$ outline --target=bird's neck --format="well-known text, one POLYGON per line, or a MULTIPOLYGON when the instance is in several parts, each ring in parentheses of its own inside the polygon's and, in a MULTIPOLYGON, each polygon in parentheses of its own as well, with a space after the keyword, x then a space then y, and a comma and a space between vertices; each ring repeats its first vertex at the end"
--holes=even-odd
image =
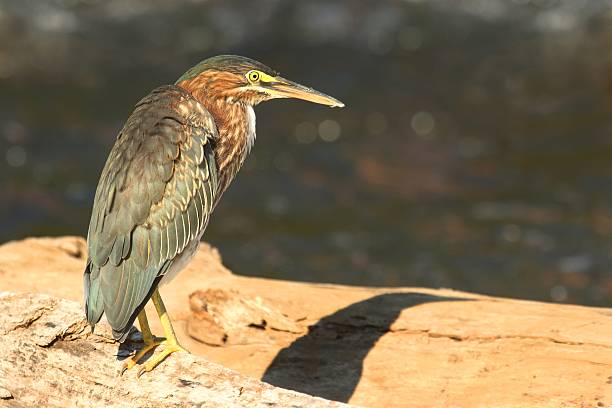
POLYGON ((240 169, 255 140, 255 115, 253 109, 250 105, 221 98, 216 98, 208 95, 205 88, 191 91, 192 95, 211 113, 217 126, 219 137, 215 144, 215 158, 217 165, 219 177, 219 195, 227 188, 240 169))

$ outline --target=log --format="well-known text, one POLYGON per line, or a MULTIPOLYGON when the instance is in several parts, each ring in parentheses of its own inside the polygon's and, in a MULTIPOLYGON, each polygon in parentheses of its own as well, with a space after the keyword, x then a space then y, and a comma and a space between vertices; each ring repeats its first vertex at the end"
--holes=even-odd
POLYGON ((119 377, 121 361, 140 345, 138 340, 121 345, 113 341, 109 326, 102 323, 93 334, 84 320, 81 306, 75 302, 40 294, 1 292, 0 297, 0 348, 2 355, 0 362, 0 405, 13 407, 61 407, 72 406, 95 407, 192 407, 340 407, 346 405, 271 386, 191 354, 175 353, 153 371, 138 379, 133 371, 119 377))
MULTIPOLYGON (((445 289, 405 288, 373 288, 294 282, 239 276, 225 268, 217 251, 204 243, 191 265, 171 284, 161 290, 183 345, 197 355, 246 375, 245 381, 263 381, 274 386, 332 400, 370 407, 597 407, 612 408, 612 309, 499 298, 445 289)), ((0 246, 0 290, 50 293, 54 296, 80 301, 82 294, 81 276, 85 260, 85 244, 81 237, 25 239, 0 246)), ((98 359, 115 362, 118 347, 112 345, 98 359)), ((166 383, 173 388, 181 375, 170 367, 166 383)), ((156 318, 150 318, 155 333, 162 331, 156 318)), ((215 385, 215 379, 207 376, 203 386, 215 385)), ((9 384, 1 394, 14 391, 9 384)), ((12 376, 11 384, 20 384, 12 376)))

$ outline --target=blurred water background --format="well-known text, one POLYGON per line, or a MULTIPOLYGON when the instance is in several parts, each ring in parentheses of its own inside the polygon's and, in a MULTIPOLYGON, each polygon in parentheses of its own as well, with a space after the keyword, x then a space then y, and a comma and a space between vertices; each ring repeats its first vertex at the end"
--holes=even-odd
POLYGON ((597 0, 525 0, 289 1, 0 0, 0 242, 35 235, 85 235, 98 176, 115 137, 134 104, 154 87, 171 82, 202 58, 226 52, 254 57, 291 78, 336 96, 349 106, 339 111, 297 101, 272 101, 257 108, 258 139, 251 156, 214 215, 204 239, 219 247, 225 262, 236 273, 286 279, 363 285, 448 287, 503 296, 609 306, 612 299, 612 75, 612 4, 597 0))

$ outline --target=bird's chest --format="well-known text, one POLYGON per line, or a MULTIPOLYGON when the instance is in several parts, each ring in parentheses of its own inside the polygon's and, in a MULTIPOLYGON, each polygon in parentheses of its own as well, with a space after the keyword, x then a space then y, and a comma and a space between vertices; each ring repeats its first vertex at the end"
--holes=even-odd
POLYGON ((256 139, 256 120, 254 111, 252 107, 246 106, 240 114, 233 117, 219 129, 220 137, 215 149, 215 159, 217 163, 219 178, 219 196, 227 188, 242 166, 256 139))

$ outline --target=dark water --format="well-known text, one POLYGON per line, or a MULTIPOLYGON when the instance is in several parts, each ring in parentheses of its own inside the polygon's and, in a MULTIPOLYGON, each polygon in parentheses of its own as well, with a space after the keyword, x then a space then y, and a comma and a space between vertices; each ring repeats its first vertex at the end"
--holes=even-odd
POLYGON ((253 56, 287 76, 342 99, 349 107, 338 111, 297 101, 274 101, 258 107, 258 140, 245 168, 220 204, 204 238, 220 248, 226 264, 237 273, 286 279, 368 285, 443 286, 497 295, 608 306, 612 298, 612 122, 611 117, 612 8, 607 1, 499 0, 254 2, 186 1, 0 1, 0 242, 32 235, 85 235, 97 179, 113 140, 135 102, 158 84, 171 83, 199 59, 224 52, 253 56))

